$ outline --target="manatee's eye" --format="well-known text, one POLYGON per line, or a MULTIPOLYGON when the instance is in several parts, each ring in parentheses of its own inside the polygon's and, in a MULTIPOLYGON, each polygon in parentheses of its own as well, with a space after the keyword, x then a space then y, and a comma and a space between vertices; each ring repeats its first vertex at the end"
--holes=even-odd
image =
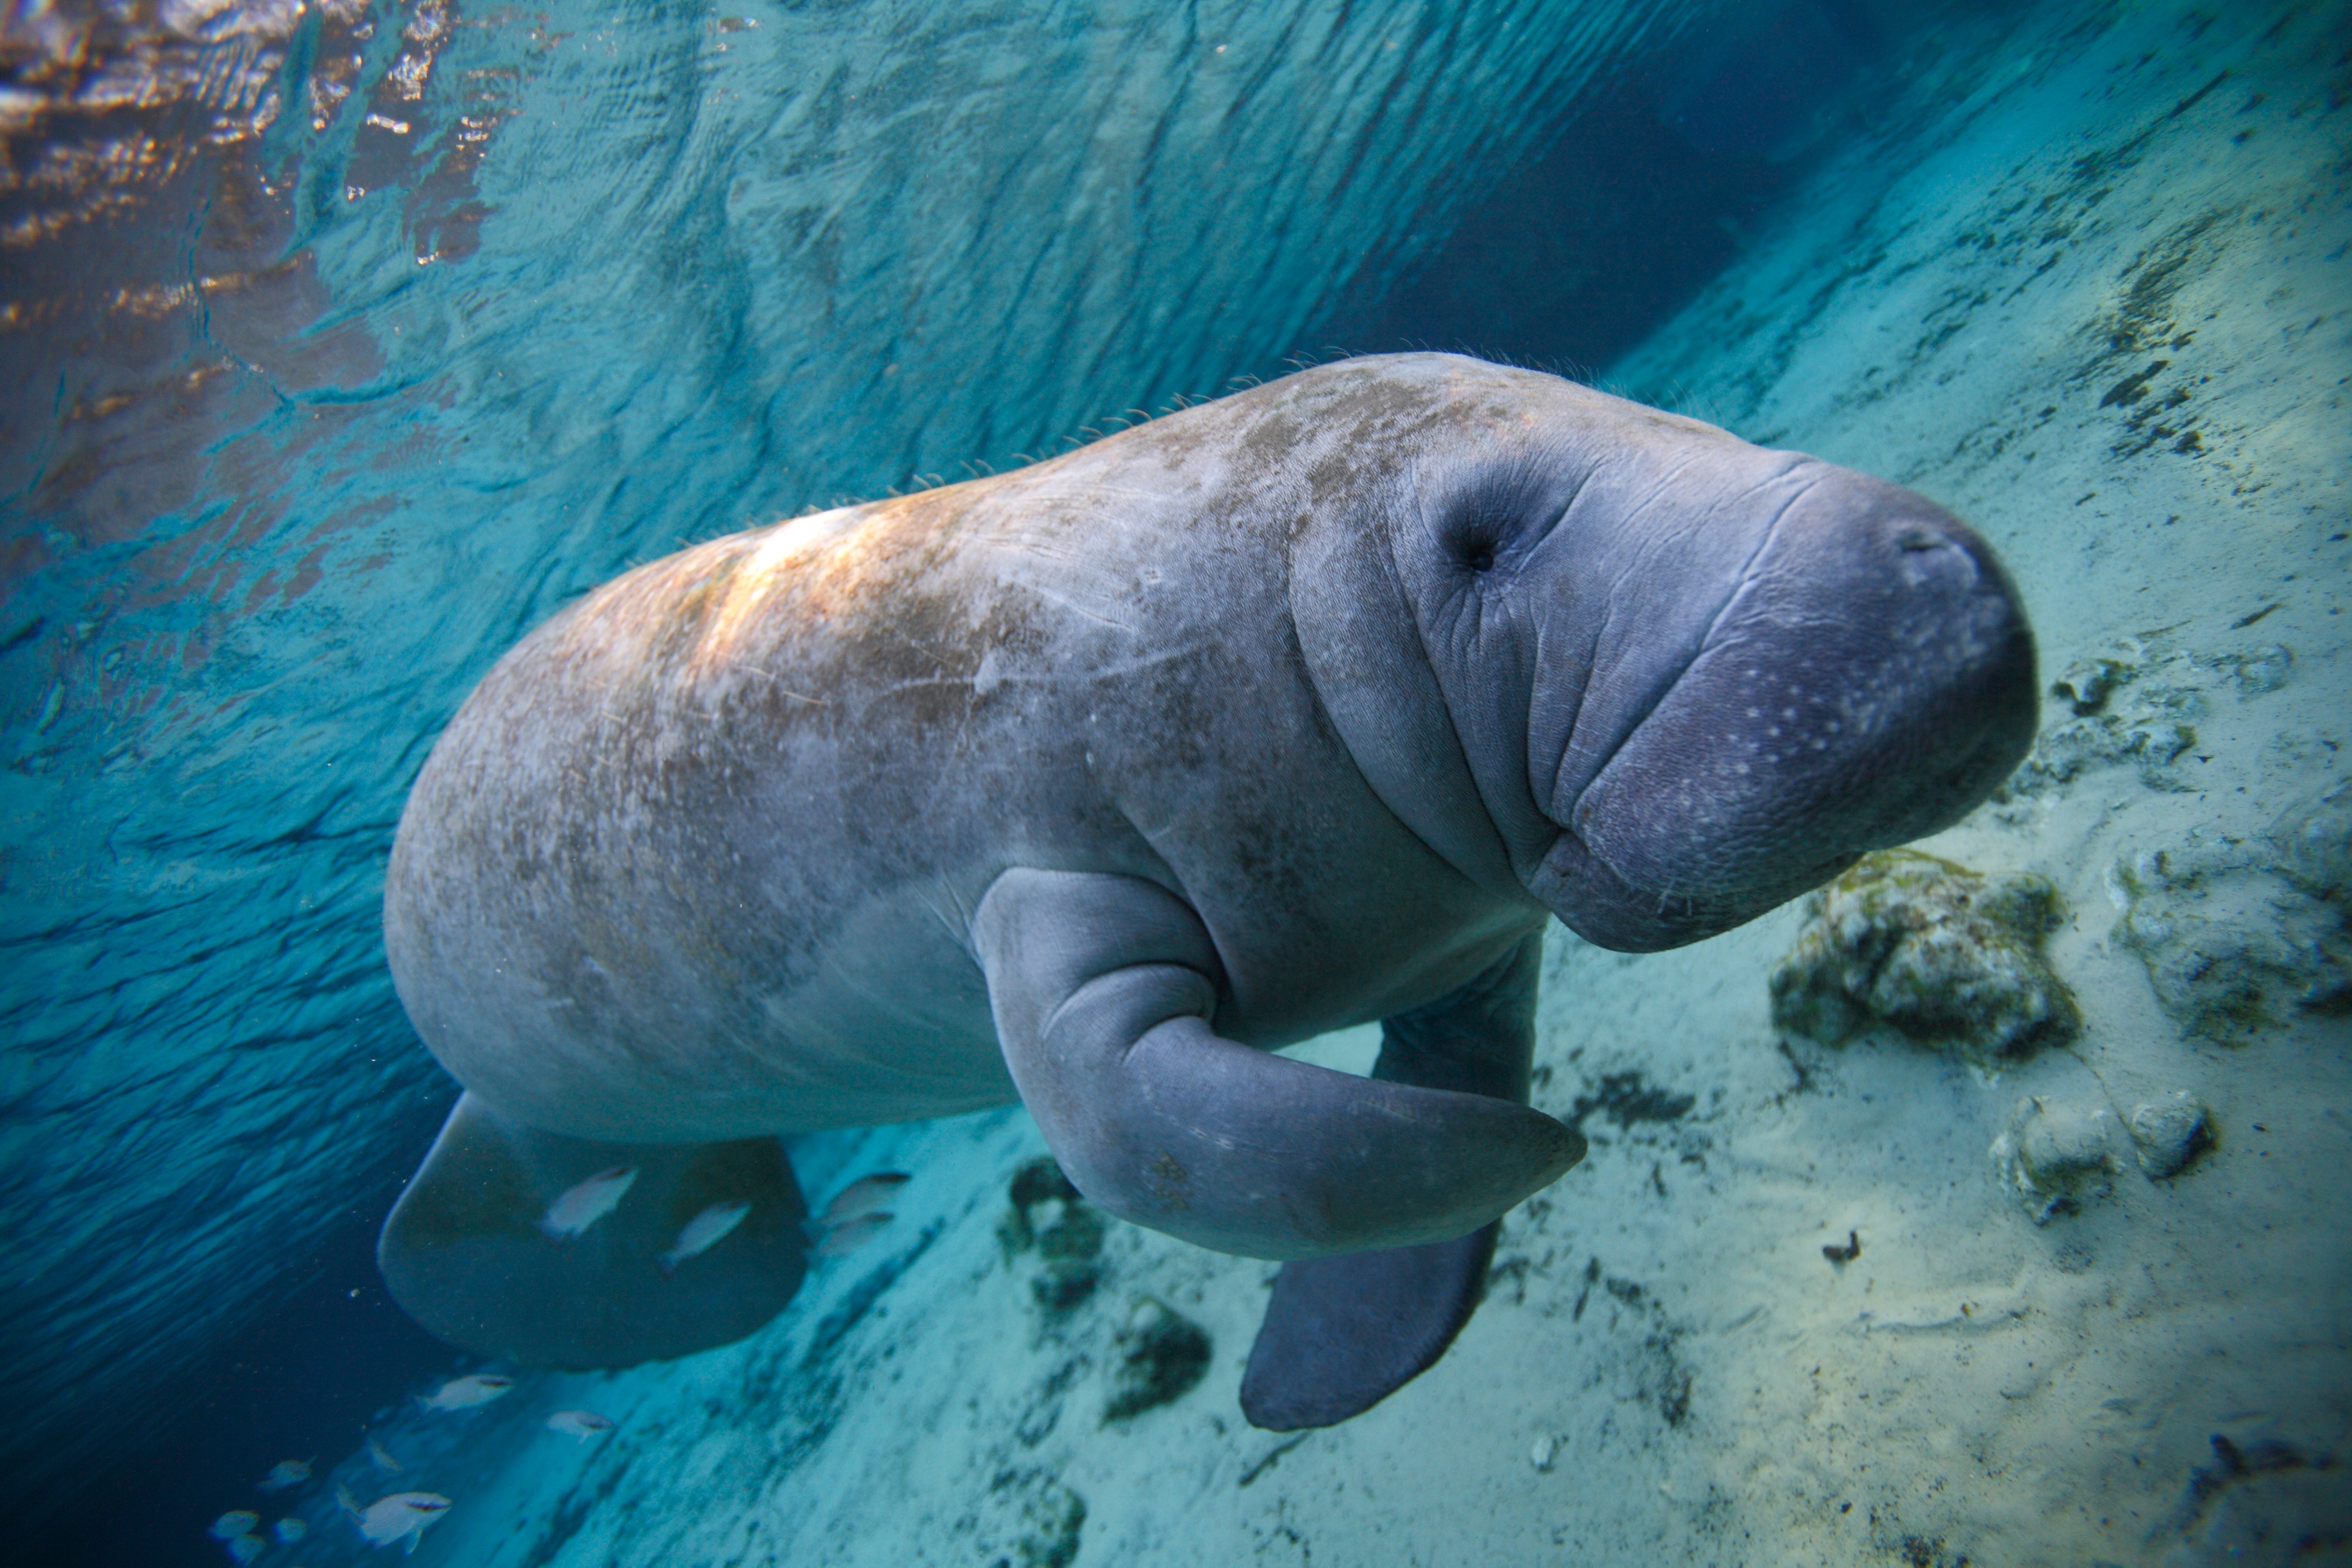
POLYGON ((1527 500, 1511 485, 1487 484, 1476 493, 1458 498, 1439 517, 1433 542, 1440 552, 1440 559, 1455 569, 1481 575, 1515 562, 1517 550, 1524 535, 1529 507, 1527 500))

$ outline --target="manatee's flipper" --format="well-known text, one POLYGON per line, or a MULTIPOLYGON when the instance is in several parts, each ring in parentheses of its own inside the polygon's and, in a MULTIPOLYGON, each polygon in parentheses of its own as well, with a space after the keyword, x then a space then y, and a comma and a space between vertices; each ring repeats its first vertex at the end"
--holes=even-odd
POLYGON ((772 1318, 794 1294, 805 1272, 803 1197, 780 1143, 771 1137, 698 1145, 605 1143, 539 1131, 498 1116, 470 1092, 461 1097, 423 1164, 392 1211, 378 1244, 378 1264, 394 1300, 430 1332, 468 1350, 532 1366, 611 1368, 681 1355, 742 1339, 772 1318), (617 1205, 579 1234, 551 1238, 539 1226, 553 1202, 573 1185, 620 1164, 638 1171, 617 1205), (738 1200, 752 1205, 733 1230, 666 1275, 659 1262, 688 1224, 712 1205, 738 1200))
MULTIPOLYGON (((1244 1416, 1255 1426, 1275 1431, 1328 1426, 1360 1414, 1432 1365, 1467 1321, 1478 1302, 1500 1225, 1492 1222, 1467 1236, 1415 1247, 1289 1262, 1280 1271, 1244 1373, 1240 1397, 1244 1416)), ((1532 935, 1494 969, 1438 1002, 1384 1021, 1382 1047, 1374 1078, 1525 1102, 1528 1094, 1541 937, 1532 935)))
POLYGON ((1574 1131, 1509 1099, 1381 1077, 1360 1079, 1257 1050, 1221 1037, 1210 1028, 1222 969, 1208 934, 1191 909, 1169 891, 1137 878, 1014 868, 1000 878, 980 904, 972 929, 1008 1069, 1057 1158, 1081 1193, 1116 1215, 1204 1246, 1253 1257, 1297 1258, 1451 1240, 1476 1229, 1574 1164, 1584 1148, 1574 1131))
POLYGON ((1330 1426, 1360 1414, 1435 1363, 1474 1312, 1493 1255, 1500 1223, 1495 1221, 1463 1237, 1415 1247, 1287 1262, 1280 1268, 1239 1390, 1241 1408, 1251 1426, 1276 1432, 1330 1426))

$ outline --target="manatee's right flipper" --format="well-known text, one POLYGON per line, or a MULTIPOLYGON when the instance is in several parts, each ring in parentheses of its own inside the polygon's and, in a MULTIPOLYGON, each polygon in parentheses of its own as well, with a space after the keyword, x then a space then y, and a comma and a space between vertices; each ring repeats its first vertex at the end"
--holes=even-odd
POLYGON ((572 1369, 611 1368, 677 1356, 741 1339, 770 1321, 793 1296, 805 1272, 804 1202, 780 1143, 771 1137, 698 1145, 604 1143, 540 1131, 500 1118, 467 1092, 393 1210, 378 1243, 378 1264, 394 1300, 429 1331, 456 1345, 527 1365, 572 1369), (635 1165, 639 1173, 616 1206, 580 1234, 551 1239, 538 1226, 558 1196, 592 1175, 615 1165, 635 1165), (752 1205, 733 1231, 666 1276, 659 1260, 696 1215, 731 1200, 752 1205))
MULTIPOLYGON (((1278 1275, 1245 1370, 1239 1397, 1244 1416, 1261 1429, 1286 1430, 1329 1426, 1360 1414, 1434 1363, 1470 1318, 1481 1296, 1499 1229, 1498 1221, 1455 1238, 1412 1247, 1288 1262, 1278 1275)), ((1375 1078, 1524 1103, 1528 1096, 1541 938, 1532 933, 1506 959, 1463 988, 1424 1007, 1386 1020, 1375 1078)))
POLYGON ((1016 1085, 1058 1160, 1082 1194, 1116 1215, 1205 1246, 1250 1256, 1295 1258, 1450 1241, 1477 1229, 1570 1168, 1584 1152, 1577 1132, 1525 1106, 1524 1063, 1516 1099, 1383 1075, 1365 1079, 1264 1052, 1218 1036, 1210 1026, 1222 968, 1208 933, 1189 906, 1158 885, 1131 877, 1015 868, 1003 873, 981 901, 971 927, 1004 1057, 1016 1085))

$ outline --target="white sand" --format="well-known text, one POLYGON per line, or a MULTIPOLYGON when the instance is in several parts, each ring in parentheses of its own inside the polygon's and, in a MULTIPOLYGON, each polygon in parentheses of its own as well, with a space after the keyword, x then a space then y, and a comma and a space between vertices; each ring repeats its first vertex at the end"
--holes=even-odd
MULTIPOLYGON (((614 1378, 544 1378, 478 1417, 478 1435, 433 1480, 457 1500, 419 1563, 1019 1564, 1046 1562, 1081 1498, 1076 1561, 1094 1564, 1841 1563, 2016 1564, 2220 1561, 2233 1530, 2253 1562, 2294 1562, 2291 1533, 2343 1531, 2352 1457, 2347 1021, 2303 1016, 2228 1046, 2188 1034, 2113 935, 2116 860, 2205 836, 2252 842, 2279 812, 2337 778, 2352 715, 2343 653, 2352 274, 2341 68, 2346 8, 2232 6, 2200 32, 2188 6, 2045 7, 2003 46, 1957 47, 1874 104, 1871 137, 1805 188, 1737 268, 1610 377, 1612 385, 1922 488, 1980 526, 2013 568, 2042 635, 2046 679, 2125 634, 2168 626, 2146 685, 2196 689, 2195 746, 2150 788, 2132 760, 2085 770, 2045 801, 1980 814, 1928 847, 1971 867, 2047 874, 2073 911, 2049 952, 2084 1007, 2082 1040, 1990 1076, 1902 1044, 1779 1042, 1768 1016, 1767 976, 1799 927, 1795 910, 1677 954, 1623 958, 1559 938, 1547 973, 1538 1104, 1560 1112, 1617 1073, 1694 1100, 1680 1120, 1620 1122, 1596 1110, 1587 1163, 1508 1219, 1491 1297, 1440 1366, 1363 1417, 1295 1443, 1243 1426, 1235 1388, 1273 1268, 1114 1226, 1101 1290, 1057 1328, 1031 1303, 1034 1256, 1007 1260, 995 1234, 1010 1171, 1043 1146, 1020 1112, 812 1142, 797 1152, 813 1201, 866 1169, 910 1171, 897 1225, 865 1251, 825 1266, 786 1317, 749 1344, 614 1378), (2108 1195, 2037 1227, 1986 1152, 2021 1097, 2113 1115, 2179 1089, 2212 1108, 2219 1146, 2168 1184, 2124 1162, 2108 1195), (1101 1421, 1121 1320, 1150 1295, 1205 1326, 1216 1355, 1200 1387, 1122 1426, 1101 1421), (2293 650, 2285 685, 2249 694, 2216 659, 2277 644, 2293 650), (2216 1433, 2273 1467, 2191 1501, 2216 1433), (584 1448, 536 1428, 547 1410, 586 1406, 621 1427, 584 1448), (844 1329, 844 1305, 899 1258, 905 1268, 844 1329), (2100 401, 2155 359, 2169 361, 2137 401, 2100 401), (1864 1250, 1841 1268, 1821 1250, 1853 1231, 1864 1250), (2186 402, 2128 427, 2180 386, 2186 402), (2174 435, 2124 456, 2158 421, 2174 435)), ((2257 867, 2230 874, 2256 921, 2293 896, 2257 867)), ((1361 1065, 1362 1033, 1315 1049, 1361 1065)))

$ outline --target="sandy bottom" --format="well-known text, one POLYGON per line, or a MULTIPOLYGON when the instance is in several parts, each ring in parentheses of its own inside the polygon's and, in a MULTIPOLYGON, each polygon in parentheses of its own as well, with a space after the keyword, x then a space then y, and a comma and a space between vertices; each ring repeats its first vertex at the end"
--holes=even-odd
MULTIPOLYGON (((1091 1296, 1058 1313, 1039 1304, 1052 1248, 1004 1233, 1013 1173, 1045 1149, 1019 1111, 806 1142, 795 1152, 813 1199, 872 1169, 911 1173, 888 1230, 816 1272, 795 1307, 751 1343, 616 1377, 540 1377, 477 1413, 402 1416, 379 1434, 407 1471, 341 1473, 367 1495, 425 1484, 457 1500, 417 1552, 419 1563, 1215 1564, 2319 1563, 2352 1553, 2352 1248, 2347 1247, 2352 1026, 2298 1003, 2331 984, 2343 921, 2268 833, 2338 782, 2352 699, 2344 659, 2352 326, 2343 7, 2046 6, 2002 40, 1962 40, 1861 104, 1869 128, 1723 279, 1608 379, 1612 386, 1916 485, 1980 526, 2013 568, 2042 634, 2046 681, 2111 655, 2107 694, 2086 713, 2053 696, 2043 750, 2012 795, 1925 847, 1969 868, 2048 877, 2066 911, 2045 950, 2084 1020, 2073 1044, 1985 1066, 1877 1032, 1835 1048, 1773 1027, 1769 979, 1804 923, 1798 908, 1681 953, 1623 958, 1553 933, 1542 1018, 1538 1105, 1582 1121, 1591 1158, 1509 1217, 1486 1305, 1440 1366, 1341 1428, 1283 1437, 1242 1424, 1235 1390, 1273 1268, 1110 1226, 1091 1296), (1125 1420, 1106 1417, 1163 1306, 1206 1331, 1213 1354, 1196 1386, 1125 1420), (2178 1092, 2205 1108, 2212 1145, 2169 1180, 2147 1175, 2123 1125, 2178 1092), (2062 1193, 2008 1158, 2039 1118, 2107 1140, 2062 1193), (619 1425, 585 1445, 541 1428, 548 1412, 585 1406, 619 1425)), ((315 1563, 359 1550, 347 1525, 322 1515, 304 1550, 315 1563)), ((1360 1068, 1374 1043, 1364 1030, 1307 1049, 1360 1068)))

